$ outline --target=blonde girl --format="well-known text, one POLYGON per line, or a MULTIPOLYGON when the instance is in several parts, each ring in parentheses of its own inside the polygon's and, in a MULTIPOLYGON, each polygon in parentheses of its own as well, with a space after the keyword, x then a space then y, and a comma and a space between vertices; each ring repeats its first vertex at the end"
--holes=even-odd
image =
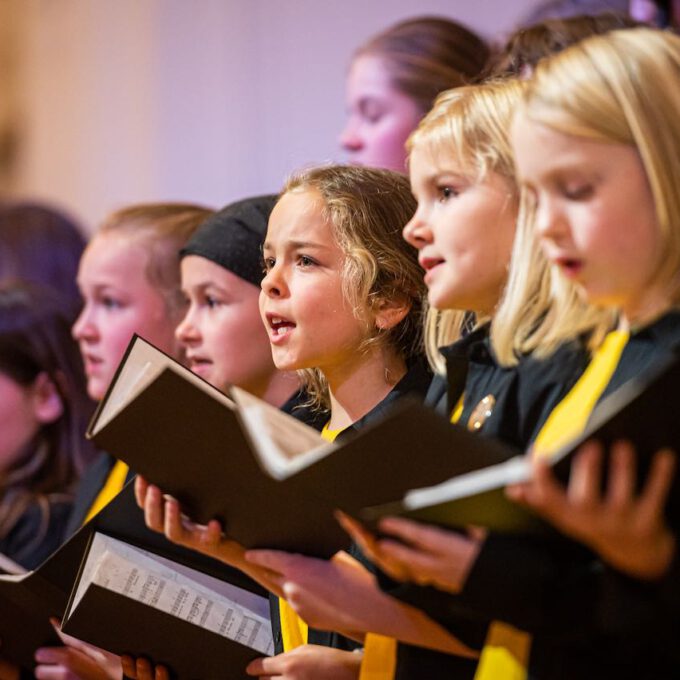
MULTIPOLYGON (((179 251, 198 227, 213 211, 198 205, 177 203, 151 203, 125 207, 107 217, 86 248, 80 260, 77 281, 84 305, 71 331, 78 344, 85 368, 88 395, 94 400, 102 399, 133 333, 138 333, 171 355, 182 356, 174 335, 175 327, 184 314, 185 304, 180 288, 179 251)), ((70 535, 86 520, 107 504, 123 486, 129 473, 126 465, 102 451, 92 464, 78 486, 66 533, 70 535)), ((102 678, 103 674, 116 679, 122 674, 118 657, 109 656, 106 668, 100 668, 84 643, 74 642, 62 647, 36 650, 36 677, 74 674, 82 678, 102 678)))

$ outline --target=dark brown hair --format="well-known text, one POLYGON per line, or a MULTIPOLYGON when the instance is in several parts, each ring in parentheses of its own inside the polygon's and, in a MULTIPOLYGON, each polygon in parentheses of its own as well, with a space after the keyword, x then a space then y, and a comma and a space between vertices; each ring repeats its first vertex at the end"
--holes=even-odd
POLYGON ((0 281, 28 281, 48 286, 62 296, 70 314, 75 318, 80 307, 80 296, 76 283, 78 264, 86 243, 84 236, 74 221, 61 212, 47 206, 34 203, 16 203, 0 205, 0 281))
POLYGON ((6 536, 30 505, 36 502, 42 508, 45 526, 48 522, 50 499, 68 495, 80 474, 93 459, 96 450, 84 436, 94 405, 86 395, 86 383, 80 354, 70 331, 71 322, 61 300, 49 289, 25 283, 8 283, 0 285, 0 372, 23 387, 30 387, 41 373, 46 374, 57 390, 64 410, 56 421, 42 426, 34 439, 12 467, 0 474, 0 538, 6 536))
POLYGON ((583 15, 560 19, 549 19, 527 27, 520 28, 511 35, 499 52, 490 62, 488 72, 492 77, 525 75, 527 70, 533 70, 542 58, 560 52, 570 46, 590 36, 604 34, 614 30, 638 26, 641 24, 624 15, 610 12, 596 15, 583 15))
POLYGON ((395 88, 416 102, 423 114, 427 113, 439 92, 475 81, 483 70, 489 56, 489 49, 484 40, 467 28, 451 20, 439 17, 418 17, 398 23, 371 38, 355 52, 354 57, 369 55, 381 58, 390 75, 395 88))

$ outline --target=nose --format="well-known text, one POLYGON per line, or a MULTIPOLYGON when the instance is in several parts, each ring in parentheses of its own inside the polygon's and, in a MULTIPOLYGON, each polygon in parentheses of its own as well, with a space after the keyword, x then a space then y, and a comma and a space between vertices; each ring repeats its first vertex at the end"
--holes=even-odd
POLYGON ((261 286, 262 292, 266 297, 279 298, 286 294, 286 285, 280 267, 274 264, 266 273, 262 281, 261 286))
POLYGON ((97 337, 97 330, 92 317, 92 312, 89 305, 85 303, 80 313, 76 319, 71 330, 72 336, 76 341, 85 340, 91 340, 97 337))
POLYGON ((359 131, 357 123, 352 117, 350 117, 341 133, 339 140, 340 147, 345 151, 350 153, 360 151, 363 147, 364 143, 359 131))
POLYGON ((188 308, 186 313, 183 318, 176 327, 174 334, 176 339, 183 347, 187 347, 201 338, 194 318, 195 312, 192 305, 188 308))
POLYGON ((534 209, 534 219, 535 233, 538 238, 548 240, 557 240, 560 236, 564 234, 566 222, 558 200, 548 196, 543 196, 538 199, 534 209))
POLYGON ((432 233, 423 211, 419 208, 411 219, 404 227, 402 233, 404 239, 411 245, 419 249, 432 242, 432 233))

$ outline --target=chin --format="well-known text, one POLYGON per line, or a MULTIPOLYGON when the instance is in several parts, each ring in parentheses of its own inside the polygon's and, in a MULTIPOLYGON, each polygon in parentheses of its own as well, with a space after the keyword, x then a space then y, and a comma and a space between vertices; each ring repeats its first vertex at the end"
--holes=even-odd
POLYGON ((106 390, 98 381, 88 383, 87 388, 87 393, 90 398, 95 401, 100 401, 105 397, 106 390))
POLYGON ((276 369, 279 371, 287 372, 300 370, 308 367, 308 364, 300 365, 301 362, 295 360, 288 356, 277 357, 276 354, 273 354, 273 363, 276 369))

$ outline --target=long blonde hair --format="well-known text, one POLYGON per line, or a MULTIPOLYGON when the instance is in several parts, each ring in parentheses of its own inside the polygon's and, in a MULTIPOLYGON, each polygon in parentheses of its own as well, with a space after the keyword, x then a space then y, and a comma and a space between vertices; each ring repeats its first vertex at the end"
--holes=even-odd
MULTIPOLYGON (((653 29, 638 28, 611 32, 606 35, 592 37, 539 64, 526 92, 523 114, 529 119, 563 133, 601 142, 628 145, 636 149, 640 156, 652 194, 665 254, 657 275, 658 281, 671 281, 680 270, 680 130, 676 115, 680 109, 680 37, 653 29)), ((527 320, 535 326, 526 346, 541 353, 574 335, 574 325, 581 320, 568 314, 565 306, 575 294, 553 270, 550 275, 555 302, 550 314, 543 316, 535 312, 527 320)), ((612 322, 613 310, 591 311, 599 317, 594 338, 602 337, 603 332, 612 322)), ((674 303, 679 302, 680 294, 675 288, 674 303)))
MULTIPOLYGON (((425 150, 436 158, 443 156, 452 157, 477 181, 481 181, 490 172, 495 172, 507 180, 510 187, 516 187, 515 172, 509 136, 509 129, 514 111, 521 101, 523 85, 519 80, 506 80, 456 88, 442 93, 437 99, 433 108, 424 118, 409 139, 407 146, 410 154, 416 148, 425 150)), ((445 368, 439 348, 455 341, 462 334, 465 323, 470 320, 469 310, 440 310, 430 309, 427 314, 425 329, 425 347, 430 364, 438 372, 443 373, 445 368)), ((485 320, 477 317, 477 324, 485 320)))

